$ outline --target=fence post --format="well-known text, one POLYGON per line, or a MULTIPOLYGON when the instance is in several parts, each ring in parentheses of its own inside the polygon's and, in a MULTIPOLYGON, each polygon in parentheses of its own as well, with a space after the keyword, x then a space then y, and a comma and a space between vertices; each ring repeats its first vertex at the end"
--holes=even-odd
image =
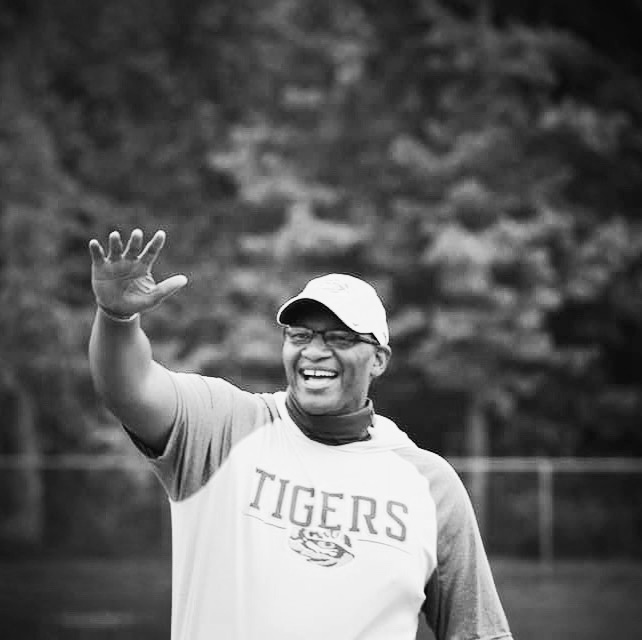
POLYGON ((537 462, 538 492, 538 535, 539 559, 541 564, 547 566, 551 564, 554 558, 554 513, 553 490, 553 465, 549 459, 540 458, 537 462))

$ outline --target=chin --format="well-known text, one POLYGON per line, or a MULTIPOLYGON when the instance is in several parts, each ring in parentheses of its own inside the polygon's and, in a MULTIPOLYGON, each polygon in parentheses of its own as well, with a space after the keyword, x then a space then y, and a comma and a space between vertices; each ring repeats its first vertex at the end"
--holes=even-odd
POLYGON ((341 412, 341 408, 334 402, 328 398, 311 397, 307 394, 297 394, 296 399, 299 405, 303 410, 312 415, 329 415, 339 413, 341 412))
POLYGON ((319 402, 309 402, 303 401, 302 403, 299 399, 299 404, 304 411, 312 415, 328 415, 339 412, 334 406, 325 403, 319 402))

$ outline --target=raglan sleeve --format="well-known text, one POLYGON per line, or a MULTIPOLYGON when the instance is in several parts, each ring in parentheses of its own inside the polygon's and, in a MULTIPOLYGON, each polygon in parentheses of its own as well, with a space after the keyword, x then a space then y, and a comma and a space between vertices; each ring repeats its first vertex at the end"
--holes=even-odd
POLYGON ((177 400, 175 414, 168 441, 163 451, 159 453, 151 450, 125 427, 132 441, 148 460, 170 499, 177 501, 187 498, 201 488, 223 463, 234 444, 270 419, 270 410, 263 396, 242 390, 223 379, 207 377, 196 374, 171 372, 171 376, 177 400))
POLYGON ((426 586, 426 598, 423 609, 427 622, 438 640, 504 640, 512 638, 507 619, 499 597, 468 493, 456 472, 444 459, 434 456, 439 461, 434 465, 436 472, 431 473, 430 484, 435 501, 438 527, 437 544, 437 566, 426 586))

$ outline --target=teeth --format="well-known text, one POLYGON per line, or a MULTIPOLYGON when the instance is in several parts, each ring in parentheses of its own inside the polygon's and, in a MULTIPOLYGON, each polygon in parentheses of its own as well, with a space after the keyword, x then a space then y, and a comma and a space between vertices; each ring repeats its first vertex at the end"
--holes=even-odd
POLYGON ((337 374, 333 372, 325 370, 307 369, 304 369, 302 372, 304 376, 308 377, 329 378, 334 378, 337 374))

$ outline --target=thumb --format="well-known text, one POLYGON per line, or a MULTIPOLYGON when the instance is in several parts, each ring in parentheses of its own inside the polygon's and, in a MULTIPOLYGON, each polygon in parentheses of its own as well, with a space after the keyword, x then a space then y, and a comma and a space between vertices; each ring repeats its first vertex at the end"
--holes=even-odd
POLYGON ((174 294, 184 287, 187 283, 187 277, 183 275, 176 275, 168 278, 157 284, 155 293, 156 303, 158 303, 164 299, 174 294))

